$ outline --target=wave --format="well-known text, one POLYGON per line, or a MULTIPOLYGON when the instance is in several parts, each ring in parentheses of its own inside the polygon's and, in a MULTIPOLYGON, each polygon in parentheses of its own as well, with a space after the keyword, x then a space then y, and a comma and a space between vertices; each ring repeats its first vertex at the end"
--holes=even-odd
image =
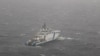
POLYGON ((69 37, 60 37, 56 39, 59 40, 79 40, 79 38, 75 38, 69 37))
POLYGON ((44 54, 40 54, 40 56, 47 56, 44 54))

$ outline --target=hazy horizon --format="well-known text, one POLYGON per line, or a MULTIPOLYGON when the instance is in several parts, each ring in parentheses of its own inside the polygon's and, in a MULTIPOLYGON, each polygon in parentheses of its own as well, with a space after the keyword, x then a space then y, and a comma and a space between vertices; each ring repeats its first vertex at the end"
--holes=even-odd
POLYGON ((42 55, 47 56, 100 56, 100 19, 100 1, 98 0, 0 0, 0 56, 44 56, 42 55), (41 46, 37 48, 29 46, 25 46, 26 41, 34 37, 35 33, 39 30, 41 26, 44 22, 46 22, 48 27, 52 27, 50 28, 61 30, 61 37, 70 38, 65 40, 59 41, 61 40, 56 40, 53 42, 48 43, 41 46), (70 39, 72 40, 69 40, 70 39))

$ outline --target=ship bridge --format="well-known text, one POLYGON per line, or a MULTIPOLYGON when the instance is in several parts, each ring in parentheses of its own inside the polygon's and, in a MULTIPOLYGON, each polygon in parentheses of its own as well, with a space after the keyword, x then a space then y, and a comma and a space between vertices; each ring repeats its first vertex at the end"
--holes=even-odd
POLYGON ((46 24, 44 24, 40 30, 34 37, 34 38, 31 39, 33 40, 29 40, 28 43, 31 45, 35 45, 38 44, 36 45, 47 42, 54 40, 58 38, 60 34, 60 30, 54 30, 50 28, 47 28, 46 24))

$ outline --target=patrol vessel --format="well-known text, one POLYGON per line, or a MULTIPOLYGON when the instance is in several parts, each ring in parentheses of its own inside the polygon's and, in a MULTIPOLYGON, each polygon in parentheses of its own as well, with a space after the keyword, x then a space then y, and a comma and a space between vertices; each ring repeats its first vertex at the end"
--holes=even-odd
POLYGON ((31 39, 26 42, 26 44, 31 46, 35 46, 45 43, 52 41, 58 38, 60 34, 60 30, 55 30, 48 28, 47 27, 45 23, 44 24, 40 30, 41 31, 37 32, 37 34, 31 39))

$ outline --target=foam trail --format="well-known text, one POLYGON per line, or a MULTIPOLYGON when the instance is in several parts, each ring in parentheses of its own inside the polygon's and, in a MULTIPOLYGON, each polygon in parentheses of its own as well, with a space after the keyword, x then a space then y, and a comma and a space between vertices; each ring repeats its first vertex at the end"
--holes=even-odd
POLYGON ((56 40, 79 40, 79 38, 75 38, 69 37, 60 37, 56 40))
POLYGON ((68 37, 65 39, 72 40, 75 38, 68 37))
POLYGON ((61 37, 57 38, 57 40, 66 40, 66 38, 64 37, 61 37))
POLYGON ((44 54, 40 54, 40 56, 47 56, 44 54))

